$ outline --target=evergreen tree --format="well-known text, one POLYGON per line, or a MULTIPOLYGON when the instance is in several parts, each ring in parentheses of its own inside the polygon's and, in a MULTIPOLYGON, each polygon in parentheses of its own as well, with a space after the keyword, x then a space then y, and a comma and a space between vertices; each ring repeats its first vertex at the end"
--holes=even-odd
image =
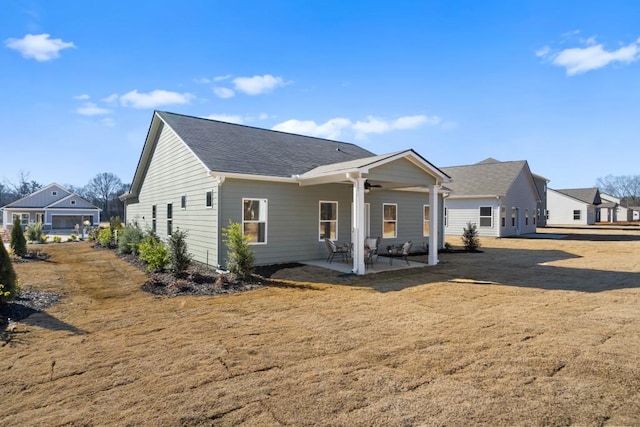
POLYGON ((0 290, 0 303, 6 300, 11 299, 17 295, 18 291, 16 276, 11 260, 3 242, 0 240, 0 283, 3 287, 0 290), (9 292, 9 296, 4 296, 4 292, 9 292))
POLYGON ((15 256, 23 257, 27 252, 27 243, 21 223, 20 219, 17 216, 14 221, 13 226, 11 233, 11 240, 10 245, 14 252, 15 256))

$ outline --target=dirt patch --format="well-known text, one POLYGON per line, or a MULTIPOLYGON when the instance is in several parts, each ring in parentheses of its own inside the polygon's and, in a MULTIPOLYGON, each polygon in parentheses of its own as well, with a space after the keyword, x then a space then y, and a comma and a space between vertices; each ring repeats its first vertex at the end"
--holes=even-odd
POLYGON ((639 239, 603 239, 481 239, 483 254, 440 254, 440 265, 350 278, 313 266, 289 266, 270 273, 271 285, 233 295, 160 297, 140 290, 146 274, 108 251, 95 251, 86 243, 47 246, 50 261, 16 264, 23 286, 62 295, 60 302, 18 322, 11 345, 0 348, 3 398, 0 417, 6 425, 385 425, 636 425, 640 423, 640 286, 639 239))

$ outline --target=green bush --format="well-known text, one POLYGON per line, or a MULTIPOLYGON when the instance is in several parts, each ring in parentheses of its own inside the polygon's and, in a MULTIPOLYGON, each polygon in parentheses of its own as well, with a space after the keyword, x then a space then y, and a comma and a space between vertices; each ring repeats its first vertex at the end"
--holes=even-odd
POLYGON ((114 238, 115 239, 117 234, 117 239, 119 240, 121 232, 123 229, 122 221, 120 217, 116 216, 117 217, 111 217, 109 223, 109 227, 114 238))
POLYGON ((46 243, 48 239, 48 235, 44 234, 41 234, 40 237, 40 243, 44 244, 45 243, 46 243))
POLYGON ((187 244, 186 242, 187 232, 178 229, 173 232, 168 241, 169 247, 169 261, 173 273, 177 276, 183 275, 186 272, 192 261, 191 257, 187 250, 187 244))
POLYGON ((110 228, 104 228, 99 230, 97 239, 99 244, 104 247, 110 247, 112 242, 112 233, 110 228))
POLYGON ((75 234, 71 234, 70 236, 69 234, 68 241, 69 241, 73 242, 77 240, 78 238, 79 237, 75 234))
POLYGON ((0 291, 1 294, 0 299, 0 303, 5 302, 13 298, 18 294, 19 290, 18 282, 16 276, 10 257, 5 247, 4 243, 0 240, 0 283, 3 287, 0 291))
POLYGON ((480 242, 478 237, 478 233, 476 225, 474 223, 468 222, 467 227, 463 229, 463 235, 461 238, 463 242, 465 249, 471 252, 477 251, 480 246, 480 242))
POLYGON ((32 224, 27 227, 27 232, 26 230, 28 240, 32 242, 40 242, 42 234, 43 228, 43 223, 38 223, 32 224))
POLYGON ((139 258, 147 263, 147 271, 161 271, 166 267, 169 261, 168 258, 168 250, 162 241, 158 239, 155 235, 151 234, 146 236, 142 241, 138 247, 139 253, 139 258))
POLYGON ((137 224, 128 224, 122 231, 119 238, 118 245, 118 252, 122 254, 130 254, 128 253, 137 254, 138 252, 138 248, 144 237, 144 234, 137 224))
POLYGON ((61 237, 56 235, 56 236, 53 237, 53 242, 56 243, 61 243, 62 240, 61 237))
POLYGON ((248 244, 248 238, 244 235, 241 223, 235 223, 230 220, 228 227, 222 229, 224 241, 228 249, 227 269, 232 273, 242 278, 246 278, 251 275, 253 267, 254 256, 250 246, 248 244))
POLYGON ((27 243, 22 227, 20 219, 16 217, 14 221, 13 226, 11 233, 11 239, 10 246, 16 256, 22 257, 26 254, 27 250, 27 243))

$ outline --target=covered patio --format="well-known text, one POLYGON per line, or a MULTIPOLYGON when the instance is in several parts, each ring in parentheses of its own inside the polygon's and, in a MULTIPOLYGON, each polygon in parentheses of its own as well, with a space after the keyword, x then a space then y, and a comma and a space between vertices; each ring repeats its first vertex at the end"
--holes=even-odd
MULTIPOLYGON (((367 264, 363 274, 372 274, 390 271, 424 267, 428 265, 427 258, 426 256, 423 257, 425 262, 418 262, 410 259, 408 265, 403 259, 394 259, 392 265, 389 261, 389 258, 381 254, 376 262, 375 259, 372 264, 367 264)), ((319 259, 315 260, 301 261, 300 264, 315 266, 347 274, 354 274, 352 261, 345 262, 337 259, 330 263, 325 260, 327 259, 319 259)))
MULTIPOLYGON (((379 261, 368 267, 365 262, 365 240, 367 236, 367 218, 365 214, 365 201, 372 189, 380 188, 387 190, 411 193, 429 207, 429 227, 427 265, 438 265, 438 250, 443 229, 440 218, 442 210, 440 193, 444 192, 442 184, 450 182, 450 177, 425 159, 413 150, 405 150, 399 152, 317 167, 301 175, 294 176, 300 186, 307 186, 334 183, 351 184, 353 189, 352 204, 352 226, 350 242, 351 252, 351 264, 343 264, 349 273, 363 275, 376 270, 381 271, 392 269, 400 269, 402 265, 410 268, 404 260, 397 260, 393 265, 379 261)), ((338 269, 331 266, 335 263, 325 263, 326 268, 338 269)), ((426 264, 417 263, 420 267, 426 264)))

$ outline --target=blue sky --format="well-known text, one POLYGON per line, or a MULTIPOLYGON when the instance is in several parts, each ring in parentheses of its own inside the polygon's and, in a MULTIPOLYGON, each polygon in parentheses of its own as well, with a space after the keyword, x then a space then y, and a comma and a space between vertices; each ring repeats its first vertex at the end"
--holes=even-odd
POLYGON ((603 175, 639 175, 640 95, 640 3, 636 1, 358 1, 154 1, 4 0, 0 5, 0 127, 0 180, 16 182, 21 171, 43 184, 54 182, 83 186, 99 172, 113 172, 124 182, 131 182, 154 109, 223 120, 356 143, 378 154, 413 148, 438 167, 472 164, 491 156, 500 160, 528 160, 533 172, 549 178, 551 188, 591 187, 603 175))

